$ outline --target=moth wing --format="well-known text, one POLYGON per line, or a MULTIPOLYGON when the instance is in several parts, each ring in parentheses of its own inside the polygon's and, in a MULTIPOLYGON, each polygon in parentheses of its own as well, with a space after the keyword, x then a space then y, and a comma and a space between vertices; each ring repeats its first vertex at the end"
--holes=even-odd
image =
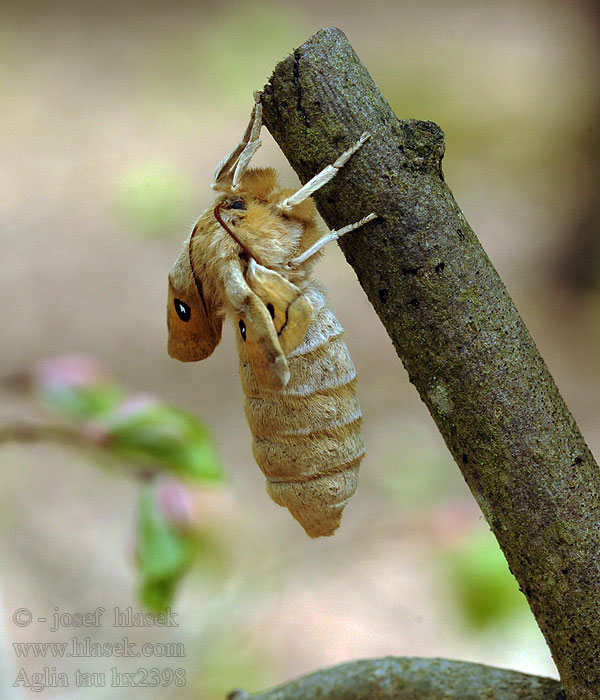
POLYGON ((267 308, 270 314, 283 352, 286 356, 299 345, 305 335, 312 318, 312 305, 297 287, 275 271, 262 266, 251 259, 247 274, 247 280, 250 287, 260 299, 267 308))
POLYGON ((247 362, 251 365, 253 375, 260 388, 273 391, 278 391, 286 387, 290 376, 286 358, 280 343, 270 315, 266 307, 257 295, 251 292, 243 313, 238 318, 240 337, 238 341, 238 349, 242 366, 247 362))
POLYGON ((211 355, 221 338, 223 317, 206 296, 203 290, 201 280, 196 279, 191 268, 187 244, 169 272, 169 282, 167 312, 168 340, 168 354, 175 359, 185 362, 202 360, 211 355))

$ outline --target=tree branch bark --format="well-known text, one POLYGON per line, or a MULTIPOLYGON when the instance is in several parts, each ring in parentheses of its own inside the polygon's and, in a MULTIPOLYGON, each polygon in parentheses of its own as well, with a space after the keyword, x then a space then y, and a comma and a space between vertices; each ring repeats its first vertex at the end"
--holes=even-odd
POLYGON ((242 691, 235 691, 228 696, 228 700, 305 700, 316 698, 325 700, 481 700, 564 700, 564 694, 558 681, 478 664, 440 659, 386 657, 379 659, 368 659, 346 663, 306 675, 267 692, 250 695, 242 691))
POLYGON ((332 182, 314 195, 320 212, 329 226, 336 229, 374 210, 380 218, 340 240, 341 247, 388 332, 412 382, 428 408, 502 548, 552 652, 569 699, 598 698, 600 682, 600 471, 499 277, 444 182, 441 165, 444 148, 443 132, 434 123, 412 120, 398 121, 340 29, 323 29, 277 66, 262 95, 265 123, 303 182, 332 161, 367 129, 373 136, 332 182))

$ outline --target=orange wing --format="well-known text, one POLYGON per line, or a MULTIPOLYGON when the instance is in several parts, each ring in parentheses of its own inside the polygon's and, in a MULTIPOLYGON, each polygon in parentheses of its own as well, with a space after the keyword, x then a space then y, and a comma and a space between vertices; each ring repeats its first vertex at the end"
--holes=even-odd
POLYGON ((169 283, 167 313, 168 337, 168 352, 171 357, 185 362, 202 360, 211 355, 221 338, 223 316, 218 310, 211 306, 210 301, 205 298, 201 281, 194 276, 191 268, 188 249, 186 245, 169 273, 169 283))

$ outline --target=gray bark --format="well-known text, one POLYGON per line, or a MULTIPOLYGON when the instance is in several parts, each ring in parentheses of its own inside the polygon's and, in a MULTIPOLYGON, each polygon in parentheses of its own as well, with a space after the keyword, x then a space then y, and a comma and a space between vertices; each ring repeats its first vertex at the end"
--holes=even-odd
POLYGON ((381 659, 368 659, 343 664, 304 676, 267 692, 249 695, 241 691, 235 691, 229 695, 229 700, 321 700, 482 700, 564 700, 565 696, 558 681, 472 663, 435 659, 385 657, 381 659))
POLYGON ((330 228, 339 228, 374 210, 380 218, 340 240, 341 247, 392 340, 410 378, 430 412, 502 548, 550 648, 569 699, 600 697, 600 471, 504 286, 445 183, 441 168, 445 137, 438 126, 430 122, 397 119, 341 31, 333 28, 321 30, 277 66, 262 95, 265 124, 304 183, 367 130, 373 136, 332 181, 314 196, 320 212, 330 228))

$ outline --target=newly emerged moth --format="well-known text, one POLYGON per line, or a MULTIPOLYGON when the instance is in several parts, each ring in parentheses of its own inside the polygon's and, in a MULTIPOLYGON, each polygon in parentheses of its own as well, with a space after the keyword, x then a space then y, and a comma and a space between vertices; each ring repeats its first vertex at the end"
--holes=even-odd
POLYGON ((246 397, 245 412, 253 437, 253 454, 267 480, 267 492, 276 503, 286 507, 311 537, 332 535, 339 524, 343 508, 357 488, 359 466, 365 451, 360 431, 361 413, 356 396, 356 372, 343 339, 343 330, 328 306, 321 288, 309 276, 323 245, 375 218, 371 213, 360 221, 322 236, 311 194, 329 181, 370 136, 365 132, 356 144, 296 192, 279 188, 275 171, 271 168, 247 169, 258 146, 262 119, 261 105, 257 100, 242 141, 215 169, 213 188, 221 193, 213 205, 200 216, 169 274, 168 323, 168 353, 183 362, 208 358, 219 342, 225 315, 235 322, 240 375, 246 397))

